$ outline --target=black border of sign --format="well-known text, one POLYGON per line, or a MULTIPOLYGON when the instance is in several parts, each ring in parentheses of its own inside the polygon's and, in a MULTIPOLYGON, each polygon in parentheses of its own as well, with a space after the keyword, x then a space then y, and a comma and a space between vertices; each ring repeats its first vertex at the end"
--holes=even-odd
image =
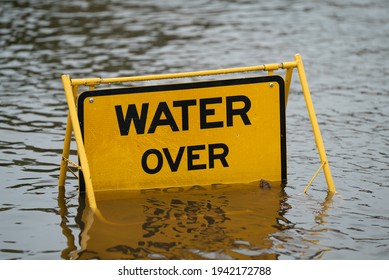
MULTIPOLYGON (((180 90, 202 88, 237 85, 245 84, 268 83, 275 82, 279 84, 280 104, 280 120, 281 154, 281 180, 283 184, 287 184, 287 166, 286 143, 286 126, 285 89, 284 80, 281 76, 275 75, 270 76, 252 77, 244 78, 206 81, 171 84, 144 86, 107 89, 95 90, 82 92, 79 96, 77 101, 78 115, 82 136, 84 138, 84 109, 83 105, 86 98, 101 96, 113 95, 132 94, 180 90)), ((80 192, 85 192, 85 185, 81 169, 79 172, 79 187, 80 192)))

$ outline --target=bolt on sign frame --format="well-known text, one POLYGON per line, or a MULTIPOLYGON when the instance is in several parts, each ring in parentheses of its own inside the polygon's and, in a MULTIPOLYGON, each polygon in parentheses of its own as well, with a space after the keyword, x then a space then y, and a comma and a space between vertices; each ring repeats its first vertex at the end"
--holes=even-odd
MULTIPOLYGON (((297 68, 298 73, 309 116, 311 122, 316 144, 320 158, 321 164, 320 166, 304 190, 305 193, 322 168, 323 169, 329 193, 335 193, 336 191, 326 153, 311 97, 301 55, 296 54, 293 61, 271 64, 234 68, 179 73, 113 78, 97 78, 71 79, 69 75, 62 75, 62 80, 69 109, 60 170, 59 183, 59 187, 63 188, 65 184, 66 174, 68 169, 73 173, 68 165, 78 168, 83 176, 88 203, 90 208, 98 211, 95 196, 95 190, 93 184, 93 177, 88 160, 83 138, 83 132, 80 123, 80 117, 78 113, 76 103, 79 96, 79 86, 85 86, 89 87, 89 92, 95 91, 95 86, 103 84, 107 84, 133 82, 185 78, 204 76, 222 75, 227 74, 260 71, 268 71, 268 77, 274 76, 274 71, 282 69, 286 70, 284 81, 282 81, 283 88, 285 95, 285 108, 287 103, 293 69, 297 68), (69 160, 70 147, 73 131, 78 149, 79 165, 69 160)), ((212 155, 222 160, 219 155, 212 155)), ((172 163, 177 164, 178 154, 175 162, 172 163)), ((173 159, 170 155, 170 163, 173 159)), ((241 111, 242 117, 242 121, 244 116, 241 111)), ((93 103, 93 98, 89 101, 93 103)))

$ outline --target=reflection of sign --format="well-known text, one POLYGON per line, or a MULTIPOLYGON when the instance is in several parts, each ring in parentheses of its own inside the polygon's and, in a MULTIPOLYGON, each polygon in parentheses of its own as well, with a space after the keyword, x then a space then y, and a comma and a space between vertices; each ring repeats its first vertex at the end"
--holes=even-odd
POLYGON ((258 187, 259 181, 254 184, 215 185, 204 187, 188 187, 152 189, 139 192, 118 191, 108 192, 97 192, 96 197, 99 208, 100 214, 96 215, 86 206, 82 215, 82 231, 80 235, 80 250, 71 253, 71 259, 221 259, 276 259, 277 255, 272 249, 274 245, 269 235, 275 234, 284 227, 281 209, 286 209, 283 200, 283 190, 279 184, 263 189, 258 187))
POLYGON ((277 76, 261 77, 142 87, 123 88, 88 91, 81 94, 78 100, 78 112, 95 191, 121 189, 145 189, 159 187, 202 185, 217 183, 227 183, 248 182, 264 179, 271 181, 286 181, 285 103, 283 78, 277 76))

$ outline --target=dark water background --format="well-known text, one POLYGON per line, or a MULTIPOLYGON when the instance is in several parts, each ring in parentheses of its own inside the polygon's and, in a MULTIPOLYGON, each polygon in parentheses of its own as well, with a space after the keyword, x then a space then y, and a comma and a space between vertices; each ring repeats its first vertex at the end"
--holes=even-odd
MULTIPOLYGON (((59 75, 66 73, 76 78, 97 76, 110 77, 190 71, 292 61, 295 52, 302 55, 315 107, 338 193, 331 198, 327 197, 325 180, 322 174, 315 180, 307 195, 302 194, 304 187, 320 165, 304 101, 295 71, 287 110, 288 184, 278 198, 279 207, 272 211, 272 221, 261 224, 255 200, 247 200, 246 209, 254 212, 246 222, 255 224, 247 237, 243 233, 236 240, 226 239, 221 225, 217 228, 218 239, 204 239, 218 246, 205 247, 191 243, 192 248, 181 248, 175 242, 168 248, 159 245, 159 251, 145 250, 138 254, 121 243, 106 249, 117 249, 115 258, 271 258, 284 259, 389 259, 389 253, 389 78, 389 4, 388 0, 302 1, 221 1, 148 0, 144 1, 1 1, 0 10, 0 259, 56 259, 81 258, 86 234, 85 215, 80 208, 76 180, 69 177, 63 199, 59 199, 57 184, 67 113, 67 106, 59 75)), ((200 199, 195 208, 186 207, 178 208, 162 200, 145 202, 162 211, 174 210, 190 219, 190 214, 198 208, 209 231, 201 233, 206 237, 215 236, 215 230, 204 211, 210 209, 221 219, 220 209, 227 213, 240 213, 224 209, 231 198, 211 197, 200 199), (210 200, 216 209, 204 202, 210 200)), ((150 208, 144 207, 144 215, 156 215, 148 212, 150 208)), ((106 257, 95 252, 90 257, 106 257)), ((235 216, 231 214, 228 218, 234 223, 235 216)), ((142 240, 137 246, 146 246, 142 240)))

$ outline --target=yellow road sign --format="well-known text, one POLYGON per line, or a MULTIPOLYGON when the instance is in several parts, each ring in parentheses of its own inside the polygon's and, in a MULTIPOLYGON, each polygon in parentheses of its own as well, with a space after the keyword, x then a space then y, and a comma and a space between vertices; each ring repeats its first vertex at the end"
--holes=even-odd
POLYGON ((92 90, 81 93, 78 99, 78 115, 95 191, 114 190, 146 189, 164 187, 240 183, 262 180, 286 182, 286 145, 284 80, 280 75, 248 78, 138 87, 92 90))

